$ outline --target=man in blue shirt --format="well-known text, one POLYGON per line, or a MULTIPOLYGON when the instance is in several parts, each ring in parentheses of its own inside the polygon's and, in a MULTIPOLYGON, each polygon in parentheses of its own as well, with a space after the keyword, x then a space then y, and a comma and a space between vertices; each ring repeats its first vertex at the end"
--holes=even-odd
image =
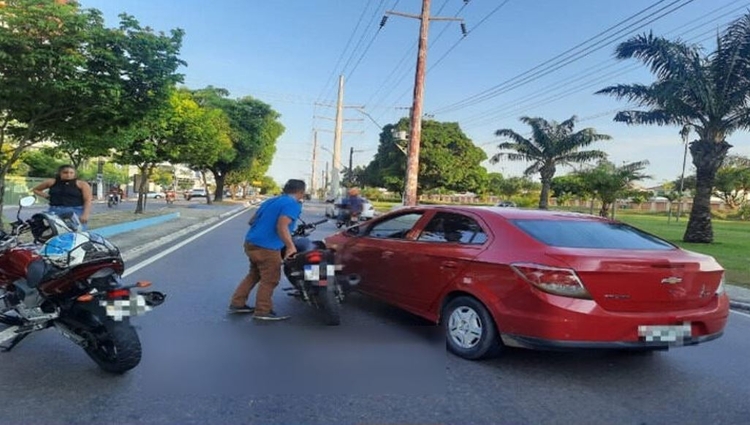
POLYGON ((281 250, 286 247, 285 259, 297 253, 291 235, 302 209, 301 204, 306 188, 305 181, 292 179, 287 182, 283 190, 283 194, 263 202, 251 220, 251 226, 244 239, 244 250, 250 261, 250 271, 237 287, 230 301, 230 312, 241 313, 254 313, 253 318, 263 320, 285 320, 290 316, 279 316, 273 311, 272 295, 281 277, 281 267, 282 263, 281 250), (255 309, 246 305, 250 292, 258 284, 255 309))

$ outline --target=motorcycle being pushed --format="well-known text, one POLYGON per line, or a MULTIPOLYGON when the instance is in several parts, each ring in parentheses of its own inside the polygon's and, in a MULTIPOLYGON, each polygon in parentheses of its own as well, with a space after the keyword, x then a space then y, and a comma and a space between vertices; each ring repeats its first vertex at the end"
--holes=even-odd
MULTIPOLYGON (((327 219, 312 223, 306 223, 300 219, 300 223, 292 234, 292 238, 297 251, 294 256, 284 261, 283 270, 292 287, 284 289, 292 296, 322 311, 326 325, 335 326, 340 325, 340 304, 344 301, 346 286, 337 278, 334 252, 326 247, 325 243, 320 240, 311 241, 309 237, 319 224, 327 223, 327 219)), ((284 256, 286 249, 284 248, 281 255, 284 256)))
POLYGON ((20 199, 17 220, 12 223, 10 233, 0 232, 0 347, 7 353, 30 334, 50 328, 54 328, 81 347, 100 368, 110 373, 121 374, 136 367, 141 361, 141 344, 138 334, 130 323, 130 317, 140 315, 163 303, 166 295, 160 292, 133 291, 134 288, 150 287, 150 282, 142 281, 129 285, 122 284, 121 276, 124 270, 124 263, 119 249, 97 233, 78 231, 80 224, 75 213, 58 215, 46 212, 35 213, 29 220, 21 220, 21 209, 35 204, 34 195, 20 199))

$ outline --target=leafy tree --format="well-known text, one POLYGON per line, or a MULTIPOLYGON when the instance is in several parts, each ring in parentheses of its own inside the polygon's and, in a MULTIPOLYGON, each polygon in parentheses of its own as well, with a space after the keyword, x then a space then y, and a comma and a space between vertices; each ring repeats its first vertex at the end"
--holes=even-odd
POLYGON ((498 163, 504 156, 512 161, 529 161, 533 164, 525 170, 524 175, 528 176, 539 173, 541 177, 542 189, 539 202, 539 209, 547 209, 551 181, 554 176, 558 165, 568 165, 576 163, 584 163, 591 160, 606 158, 606 153, 597 150, 581 151, 580 149, 587 146, 596 141, 612 139, 607 135, 598 133, 592 128, 587 128, 573 133, 576 115, 561 123, 552 122, 539 118, 523 117, 519 120, 532 127, 532 138, 528 139, 510 129, 501 129, 496 131, 496 136, 508 138, 510 141, 499 144, 498 149, 510 151, 497 153, 491 158, 490 163, 498 163))
POLYGON ((737 208, 745 203, 746 196, 750 190, 750 168, 744 167, 737 167, 731 166, 729 167, 723 167, 718 170, 715 181, 715 186, 714 195, 720 198, 732 209, 737 208))
MULTIPOLYGON (((425 120, 422 125, 419 167, 418 194, 440 187, 454 191, 473 191, 481 188, 486 178, 486 170, 479 164, 486 159, 486 154, 465 135, 457 123, 440 122, 432 120, 425 120)), ((401 149, 403 147, 395 138, 392 132, 409 128, 409 118, 403 118, 398 123, 386 125, 380 135, 380 144, 377 153, 365 170, 364 177, 369 184, 385 188, 398 193, 403 193, 406 164, 406 156, 401 149)))
POLYGON ((683 136, 694 130, 699 138, 689 144, 693 164, 696 169, 696 188, 690 218, 683 238, 685 242, 711 243, 714 238, 711 217, 710 199, 717 173, 731 146, 725 139, 735 131, 750 128, 750 114, 748 106, 750 93, 750 13, 731 24, 717 39, 717 48, 712 54, 705 56, 699 46, 655 36, 651 33, 636 36, 618 45, 615 56, 620 59, 638 59, 650 68, 657 80, 650 85, 637 84, 609 86, 597 92, 632 101, 647 110, 630 110, 617 113, 614 120, 631 125, 640 124, 673 125, 681 127, 683 136))
POLYGON ((568 194, 582 198, 588 197, 590 194, 587 186, 581 175, 573 173, 571 174, 555 177, 551 181, 550 188, 554 197, 558 198, 564 194, 568 194))
POLYGON ((276 150, 276 142, 286 129, 279 120, 280 114, 272 109, 270 105, 249 96, 234 100, 228 98, 229 92, 223 89, 210 86, 194 92, 200 106, 220 109, 224 112, 229 122, 232 150, 220 156, 218 160, 207 167, 213 174, 217 185, 215 195, 215 200, 221 200, 223 196, 225 181, 228 175, 234 171, 249 169, 258 179, 264 175, 271 163, 276 150))
POLYGON ((260 178, 261 185, 260 186, 261 194, 275 195, 280 193, 281 189, 274 179, 269 176, 264 176, 260 178))
POLYGON ((122 164, 132 164, 138 167, 141 180, 138 190, 139 195, 135 213, 142 213, 145 209, 147 186, 154 170, 159 164, 179 157, 195 147, 191 145, 204 134, 202 129, 195 125, 196 116, 200 116, 199 107, 193 100, 189 92, 182 90, 174 90, 169 99, 162 107, 153 111, 148 117, 129 129, 127 133, 130 137, 130 142, 127 148, 117 153, 116 157, 118 162, 122 164))
POLYGON ((341 172, 342 176, 342 182, 343 186, 348 187, 361 186, 365 184, 365 167, 358 166, 351 170, 346 166, 341 172))
MULTIPOLYGON (((640 161, 622 165, 618 167, 611 163, 606 161, 601 161, 596 167, 588 170, 579 171, 577 174, 589 192, 595 195, 602 203, 599 215, 607 218, 610 214, 610 209, 618 198, 625 197, 628 193, 632 191, 631 183, 637 181, 649 178, 651 177, 642 173, 643 169, 648 165, 648 161, 640 161)), ((614 217, 614 208, 611 209, 612 214, 614 217)))
MULTIPOLYGON (((105 162, 103 165, 102 174, 103 181, 112 184, 125 184, 129 181, 127 168, 121 165, 109 162, 105 162)), ((80 166, 79 173, 80 178, 86 180, 91 181, 96 180, 99 168, 98 162, 92 161, 87 161, 80 166)))
MULTIPOLYGON (((175 104, 175 112, 179 119, 173 135, 175 139, 175 149, 172 153, 170 159, 174 162, 186 164, 192 168, 201 172, 206 186, 205 172, 220 159, 231 158, 234 154, 231 138, 231 130, 228 118, 222 110, 208 106, 200 106, 193 93, 185 89, 181 89, 177 92, 181 101, 175 104)), ((206 202, 211 205, 211 196, 206 196, 206 202)))
POLYGON ((59 154, 56 155, 54 150, 46 149, 37 149, 26 152, 21 156, 22 160, 28 167, 27 176, 32 177, 49 178, 55 175, 59 167, 67 163, 59 154))
POLYGON ((175 71, 183 62, 177 58, 184 32, 174 29, 170 35, 156 34, 147 28, 141 28, 135 18, 122 14, 119 28, 104 28, 101 12, 93 9, 81 9, 76 1, 62 2, 51 0, 6 0, 0 8, 0 137, 0 151, 4 152, 7 145, 12 145, 12 153, 0 163, 0 197, 4 191, 4 176, 29 147, 44 140, 72 140, 75 134, 113 133, 141 119, 164 100, 167 88, 182 79, 175 71))
POLYGON ((496 196, 500 196, 500 189, 504 181, 504 176, 500 173, 495 172, 487 174, 486 187, 486 192, 492 195, 496 196))

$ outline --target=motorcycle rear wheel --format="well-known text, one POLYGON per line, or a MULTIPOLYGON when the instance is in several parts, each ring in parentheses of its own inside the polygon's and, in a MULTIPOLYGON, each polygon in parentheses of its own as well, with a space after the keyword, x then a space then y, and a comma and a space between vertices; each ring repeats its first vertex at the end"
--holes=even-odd
POLYGON ((115 374, 122 374, 136 367, 141 362, 142 352, 140 340, 136 331, 127 319, 116 321, 107 318, 106 323, 93 332, 89 340, 90 346, 84 349, 87 354, 99 367, 107 372, 115 374))
POLYGON ((338 301, 334 287, 324 287, 319 289, 317 296, 318 296, 318 301, 324 314, 324 319, 327 326, 336 326, 340 325, 340 304, 338 301))

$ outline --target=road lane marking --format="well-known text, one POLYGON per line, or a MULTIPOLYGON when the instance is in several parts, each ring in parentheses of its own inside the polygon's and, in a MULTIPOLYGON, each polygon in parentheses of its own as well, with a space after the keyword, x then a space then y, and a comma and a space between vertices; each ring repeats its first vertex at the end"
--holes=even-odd
POLYGON ((735 310, 730 310, 732 314, 733 313, 750 318, 750 314, 742 312, 740 312, 735 310))
POLYGON ((138 263, 127 270, 122 276, 124 278, 137 271, 157 261, 206 234, 211 231, 239 216, 246 213, 246 209, 244 209, 232 215, 220 222, 206 229, 176 245, 148 259, 138 263))

